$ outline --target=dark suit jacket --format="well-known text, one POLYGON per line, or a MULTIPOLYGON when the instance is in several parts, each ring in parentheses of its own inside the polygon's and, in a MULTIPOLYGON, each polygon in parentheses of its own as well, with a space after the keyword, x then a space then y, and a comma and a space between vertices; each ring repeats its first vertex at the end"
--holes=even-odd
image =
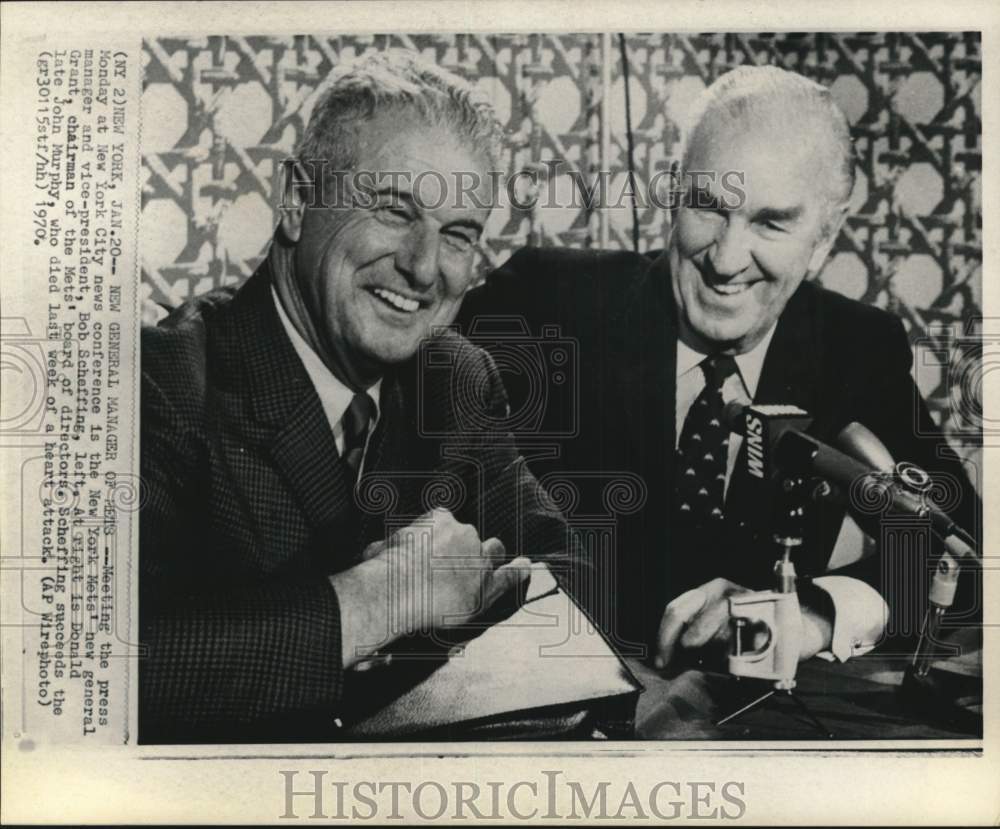
POLYGON ((491 358, 452 332, 430 340, 415 358, 382 378, 379 425, 370 442, 356 503, 320 401, 274 310, 266 264, 240 290, 219 290, 184 305, 156 327, 142 330, 141 464, 145 498, 140 517, 141 596, 140 627, 147 654, 140 664, 140 739, 145 742, 335 739, 334 717, 350 717, 344 709, 338 598, 326 575, 357 563, 365 544, 385 536, 435 506, 449 507, 458 519, 476 525, 483 537, 500 536, 510 558, 522 551, 536 559, 549 554, 556 570, 565 563, 566 525, 557 511, 539 501, 538 487, 505 430, 506 398, 491 358))
MULTIPOLYGON (((579 367, 574 402, 567 393, 533 398, 546 410, 536 432, 558 445, 558 457, 531 462, 534 473, 549 487, 553 475, 632 472, 644 483, 644 506, 615 517, 614 554, 605 558, 596 578, 614 586, 616 601, 605 617, 620 642, 646 642, 655 634, 665 603, 680 592, 719 575, 751 587, 770 587, 775 550, 765 515, 755 508, 754 484, 740 458, 726 495, 727 549, 713 552, 679 549, 668 520, 673 510, 677 317, 666 256, 652 260, 629 252, 595 252, 555 249, 522 249, 466 298, 460 318, 467 334, 486 317, 518 317, 533 335, 556 325, 562 338, 574 344, 579 367), (559 429, 575 411, 574 435, 559 429)), ((881 438, 896 459, 914 461, 931 473, 957 482, 958 502, 950 505, 961 525, 974 532, 979 525, 980 505, 955 454, 948 448, 911 379, 912 353, 900 321, 890 314, 805 282, 790 300, 779 321, 763 366, 755 402, 797 404, 815 417, 810 433, 829 443, 848 422, 859 421, 881 438)), ((872 583, 903 616, 894 617, 892 630, 911 634, 924 604, 913 580, 927 584, 926 560, 904 552, 902 561, 873 557, 847 571, 872 583)), ((805 548, 796 563, 800 576, 824 573, 844 514, 841 508, 812 507, 805 548)), ((504 373, 513 411, 526 404, 529 390, 518 372, 504 373)), ((566 509, 571 524, 583 512, 578 498, 575 510, 566 509)), ((486 348, 498 349, 496 336, 483 340, 486 348)), ((967 591, 977 578, 962 577, 967 591)), ((969 595, 955 604, 970 607, 969 595)))

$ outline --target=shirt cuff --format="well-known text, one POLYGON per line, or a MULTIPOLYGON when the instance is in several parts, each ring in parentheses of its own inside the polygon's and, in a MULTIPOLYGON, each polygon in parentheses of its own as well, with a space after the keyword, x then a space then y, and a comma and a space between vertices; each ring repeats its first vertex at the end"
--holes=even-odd
POLYGON ((817 654, 821 658, 843 662, 852 657, 866 654, 879 643, 885 631, 888 615, 888 607, 882 596, 867 583, 853 577, 831 575, 812 578, 812 583, 830 596, 834 609, 832 640, 830 649, 817 654))

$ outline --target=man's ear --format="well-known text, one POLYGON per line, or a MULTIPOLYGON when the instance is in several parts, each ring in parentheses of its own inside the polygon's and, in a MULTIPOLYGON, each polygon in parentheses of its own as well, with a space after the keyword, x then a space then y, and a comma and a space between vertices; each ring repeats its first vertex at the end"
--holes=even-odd
POLYGON ((280 225, 285 236, 292 243, 298 242, 301 235, 302 226, 306 207, 306 195, 315 192, 315 186, 303 164, 297 160, 291 160, 285 167, 284 196, 280 213, 280 225))
POLYGON ((823 237, 817 244, 811 256, 807 270, 807 275, 812 276, 819 272, 827 258, 838 236, 846 218, 849 205, 845 204, 835 209, 833 214, 827 222, 826 231, 823 237))

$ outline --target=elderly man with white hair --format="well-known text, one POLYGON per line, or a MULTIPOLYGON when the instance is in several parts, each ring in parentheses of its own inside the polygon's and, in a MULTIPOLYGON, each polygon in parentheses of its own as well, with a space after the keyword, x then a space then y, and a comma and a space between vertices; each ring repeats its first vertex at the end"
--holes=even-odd
MULTIPOLYGON (((940 433, 911 378, 912 355, 905 328, 895 315, 826 290, 813 280, 822 268, 846 217, 855 176, 849 124, 826 88, 798 74, 774 67, 740 67, 722 76, 704 92, 684 148, 667 249, 654 260, 633 253, 534 249, 520 251, 467 298, 460 318, 468 325, 481 314, 523 316, 535 331, 554 326, 577 343, 582 367, 575 436, 561 442, 558 459, 532 463, 540 479, 555 471, 569 477, 623 469, 639 475, 645 485, 645 508, 615 516, 613 550, 596 563, 602 583, 615 585, 615 600, 602 619, 624 652, 647 655, 661 669, 724 652, 730 633, 728 598, 747 589, 772 587, 776 549, 770 515, 762 505, 761 484, 747 468, 747 442, 727 427, 726 406, 735 403, 795 405, 812 415, 811 435, 831 444, 846 425, 856 421, 874 432, 897 460, 914 461, 961 496, 948 507, 960 525, 974 531, 981 508, 964 470, 940 433)), ((806 506, 805 543, 796 554, 802 612, 801 659, 822 653, 843 660, 916 633, 928 581, 928 551, 918 543, 903 555, 866 556, 873 546, 837 505, 811 504, 806 506)), ((976 615, 974 580, 964 579, 956 611, 976 615)), ((875 536, 896 532, 888 514, 875 536)))
POLYGON ((566 527, 556 510, 540 501, 541 492, 504 427, 507 404, 499 373, 487 355, 444 327, 451 323, 473 278, 475 250, 492 202, 488 188, 501 134, 491 108, 469 83, 405 54, 374 56, 339 72, 315 106, 289 173, 281 217, 265 261, 243 285, 197 297, 142 334, 142 474, 146 495, 140 515, 140 629, 146 653, 139 666, 139 738, 145 742, 332 739, 348 716, 343 699, 345 671, 401 637, 429 633, 477 616, 528 577, 528 555, 565 565, 566 527))

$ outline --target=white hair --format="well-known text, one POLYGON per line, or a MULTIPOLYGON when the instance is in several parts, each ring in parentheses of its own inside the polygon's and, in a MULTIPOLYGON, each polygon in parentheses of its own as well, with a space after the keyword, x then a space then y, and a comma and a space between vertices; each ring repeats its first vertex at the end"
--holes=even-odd
POLYGON ((773 66, 740 66, 721 76, 702 93, 697 102, 695 117, 683 153, 683 166, 686 170, 690 151, 702 130, 708 130, 714 120, 745 120, 795 129, 794 124, 811 124, 823 150, 830 153, 833 159, 830 171, 829 200, 831 213, 836 213, 849 202, 855 179, 854 155, 848 120, 827 88, 799 74, 773 66))
POLYGON ((369 54, 359 60, 336 67, 318 88, 310 118, 295 152, 299 160, 324 160, 339 170, 346 170, 356 163, 359 127, 386 110, 412 110, 425 119, 429 125, 445 127, 473 150, 481 154, 494 167, 498 164, 503 140, 503 130, 486 95, 458 76, 403 50, 369 54))

